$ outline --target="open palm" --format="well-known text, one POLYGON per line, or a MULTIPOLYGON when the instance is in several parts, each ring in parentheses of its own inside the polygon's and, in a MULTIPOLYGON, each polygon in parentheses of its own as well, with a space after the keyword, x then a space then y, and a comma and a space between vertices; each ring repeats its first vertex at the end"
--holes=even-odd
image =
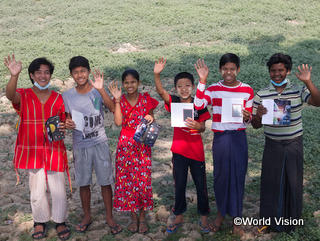
POLYGON ((312 69, 311 65, 309 68, 308 64, 304 65, 303 63, 301 66, 298 66, 298 71, 300 72, 296 73, 296 77, 303 82, 306 83, 311 80, 311 73, 312 69))
POLYGON ((166 63, 166 59, 163 58, 159 58, 158 61, 155 61, 154 69, 154 73, 156 74, 160 74, 164 68, 166 63))
POLYGON ((9 54, 8 57, 4 59, 4 63, 5 65, 9 70, 11 75, 15 75, 14 76, 19 74, 20 73, 22 69, 22 65, 21 61, 16 62, 14 54, 13 53, 11 58, 9 54))
POLYGON ((197 72, 200 79, 201 80, 206 81, 207 78, 209 73, 209 70, 203 59, 199 59, 194 66, 197 72))
POLYGON ((121 90, 121 85, 119 89, 118 87, 118 83, 114 81, 113 81, 109 84, 108 88, 110 92, 114 98, 115 99, 120 99, 122 93, 121 90))
POLYGON ((104 87, 104 83, 103 72, 100 72, 100 70, 95 70, 93 73, 94 79, 94 83, 90 78, 90 82, 95 89, 102 89, 104 87))

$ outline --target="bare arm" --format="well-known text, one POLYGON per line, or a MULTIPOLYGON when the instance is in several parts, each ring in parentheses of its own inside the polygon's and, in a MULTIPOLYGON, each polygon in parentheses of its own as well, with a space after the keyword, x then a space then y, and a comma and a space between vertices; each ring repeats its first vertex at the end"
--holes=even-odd
POLYGON ((310 92, 311 96, 308 101, 308 104, 319 107, 320 105, 320 93, 319 89, 315 86, 311 79, 311 75, 312 67, 307 65, 302 64, 301 66, 298 66, 298 73, 296 73, 297 78, 304 83, 310 92))
POLYGON ((114 121, 117 126, 121 126, 122 122, 122 116, 120 103, 121 93, 121 88, 120 86, 119 90, 116 82, 111 82, 108 87, 110 92, 113 96, 115 100, 114 115, 114 121))
POLYGON ((107 93, 104 87, 104 83, 103 72, 100 72, 100 70, 95 70, 93 73, 93 74, 95 81, 94 83, 90 78, 90 82, 95 89, 99 92, 103 100, 105 106, 112 112, 114 112, 115 106, 115 104, 107 93))
POLYGON ((21 61, 16 62, 14 54, 13 53, 11 58, 9 54, 8 57, 4 59, 4 63, 7 68, 9 69, 11 76, 9 81, 6 87, 6 97, 14 104, 19 104, 20 102, 20 94, 16 92, 17 87, 17 83, 19 75, 22 69, 22 65, 21 61))
POLYGON ((158 61, 155 61, 154 70, 154 79, 156 87, 157 92, 165 102, 167 104, 171 103, 170 102, 170 96, 168 92, 163 88, 160 78, 160 74, 164 68, 166 63, 166 59, 161 58, 160 57, 158 61))
POLYGON ((194 104, 196 109, 203 109, 209 104, 205 98, 205 86, 207 81, 208 73, 209 75, 209 70, 203 59, 199 59, 194 65, 199 77, 199 83, 197 87, 196 96, 195 94, 194 104))

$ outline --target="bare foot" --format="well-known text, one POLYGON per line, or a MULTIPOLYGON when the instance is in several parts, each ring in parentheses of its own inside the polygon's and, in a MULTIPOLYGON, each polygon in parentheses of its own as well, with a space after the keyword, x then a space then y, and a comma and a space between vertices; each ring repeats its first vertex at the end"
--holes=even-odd
POLYGON ((241 237, 245 234, 244 230, 240 227, 242 226, 239 226, 233 225, 233 229, 232 233, 241 237))

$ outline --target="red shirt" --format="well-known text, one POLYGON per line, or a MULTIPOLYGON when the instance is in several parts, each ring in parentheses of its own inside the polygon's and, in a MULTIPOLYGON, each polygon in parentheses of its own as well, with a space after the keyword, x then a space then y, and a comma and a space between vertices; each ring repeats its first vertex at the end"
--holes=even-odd
POLYGON ((15 109, 20 117, 20 120, 18 134, 16 142, 14 160, 13 160, 15 168, 24 169, 36 169, 43 168, 47 170, 59 172, 64 172, 68 165, 66 150, 63 140, 51 142, 49 142, 45 126, 45 123, 48 118, 52 116, 58 115, 61 121, 65 121, 65 110, 63 100, 61 95, 51 90, 51 94, 46 103, 42 104, 32 89, 17 89, 17 92, 21 95, 20 104, 18 105, 12 105, 15 109))
MULTIPOLYGON (((174 127, 173 139, 172 142, 171 151, 174 153, 179 154, 188 158, 202 162, 205 161, 204 151, 203 144, 201 136, 201 133, 197 130, 190 129, 185 127, 174 127)), ((203 122, 211 117, 206 107, 205 109, 199 111, 194 109, 194 119, 199 122, 203 122)), ((170 106, 172 102, 180 102, 180 98, 174 95, 170 96, 169 105, 165 104, 165 108, 170 112, 170 106)))

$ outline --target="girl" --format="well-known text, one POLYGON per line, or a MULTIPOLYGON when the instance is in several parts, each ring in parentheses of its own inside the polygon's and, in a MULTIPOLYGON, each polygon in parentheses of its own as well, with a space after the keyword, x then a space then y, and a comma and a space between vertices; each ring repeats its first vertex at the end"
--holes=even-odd
POLYGON ((151 178, 151 149, 149 146, 136 142, 133 137, 137 127, 144 117, 150 123, 154 120, 153 115, 153 111, 158 104, 158 101, 150 97, 148 93, 138 93, 138 87, 140 83, 138 71, 132 69, 128 69, 122 75, 122 83, 123 87, 128 93, 121 95, 121 86, 119 90, 117 84, 113 83, 109 85, 109 89, 114 98, 115 104, 114 121, 117 126, 122 126, 119 138, 116 155, 116 179, 115 188, 114 207, 120 211, 130 211, 132 220, 127 229, 132 232, 146 233, 149 230, 145 220, 145 211, 153 209, 151 178))

